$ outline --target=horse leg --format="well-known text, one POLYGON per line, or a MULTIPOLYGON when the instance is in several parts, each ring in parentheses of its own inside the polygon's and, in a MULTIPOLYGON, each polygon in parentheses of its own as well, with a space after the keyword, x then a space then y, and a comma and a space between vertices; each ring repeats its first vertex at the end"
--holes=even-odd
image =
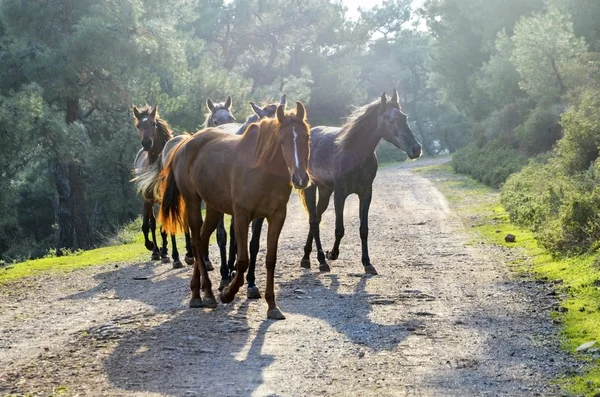
POLYGON ((235 264, 237 248, 237 244, 235 234, 235 229, 234 218, 232 215, 230 223, 230 242, 229 255, 228 266, 230 274, 235 271, 235 264))
POLYGON ((255 283, 255 269, 257 256, 259 249, 260 243, 260 239, 262 228, 265 218, 256 218, 252 223, 252 236, 250 244, 250 260, 247 277, 246 278, 248 284, 247 293, 247 297, 250 299, 257 299, 261 298, 259 290, 255 283))
POLYGON ((314 203, 316 199, 311 196, 316 196, 316 185, 312 185, 302 191, 305 197, 305 201, 309 215, 309 230, 306 242, 304 249, 304 255, 301 261, 301 267, 307 269, 311 269, 310 256, 311 251, 312 253, 313 234, 312 227, 310 227, 310 220, 312 212, 312 208, 310 207, 310 203, 314 203), (309 196, 311 198, 309 201, 309 196))
POLYGON ((144 237, 145 242, 145 246, 149 251, 153 251, 155 245, 149 240, 148 235, 150 231, 150 212, 152 211, 152 207, 151 203, 144 199, 142 215, 143 217, 142 230, 144 237))
POLYGON ((371 274, 376 275, 377 271, 371 263, 368 253, 368 246, 367 242, 368 236, 368 214, 372 197, 372 186, 370 186, 359 194, 360 233, 362 252, 362 262, 366 274, 371 274))
POLYGON ((172 250, 173 265, 173 269, 178 269, 183 267, 183 265, 180 259, 177 247, 176 240, 176 236, 173 234, 171 234, 172 250))
POLYGON ((151 206, 150 210, 149 225, 152 239, 153 247, 153 252, 151 258, 153 260, 160 260, 161 258, 160 254, 156 240, 156 219, 153 211, 151 206))
POLYGON ((184 258, 185 262, 189 265, 193 265, 194 263, 194 256, 192 248, 191 239, 190 235, 189 230, 185 232, 186 249, 186 253, 184 258))
POLYGON ((192 202, 186 202, 186 214, 191 233, 191 244, 194 257, 193 271, 190 283, 190 287, 192 295, 189 305, 192 308, 202 307, 203 306, 200 292, 201 278, 206 272, 203 253, 200 248, 200 237, 201 221, 200 202, 196 201, 192 202))
MULTIPOLYGON (((309 210, 309 221, 310 229, 313 235, 317 249, 317 256, 319 263, 319 270, 325 272, 330 271, 330 268, 325 259, 325 255, 323 251, 320 237, 319 222, 320 220, 318 214, 316 202, 316 188, 313 189, 309 188, 305 190, 305 198, 307 206, 309 210), (311 189, 311 192, 306 190, 311 189)), ((304 261, 300 263, 304 266, 304 261)))
MULTIPOLYGON (((211 262, 209 256, 209 249, 207 248, 204 252, 204 258, 206 266, 207 271, 211 271, 214 270, 214 267, 211 262)), ((200 227, 202 227, 203 223, 201 211, 200 213, 200 227)))
POLYGON ((227 264, 227 256, 226 252, 227 238, 227 234, 224 225, 224 214, 221 214, 218 224, 216 228, 216 233, 217 243, 219 247, 221 263, 220 268, 222 279, 220 289, 224 286, 223 282, 228 283, 229 279, 227 264))
POLYGON ((171 258, 168 255, 168 250, 167 233, 163 231, 162 226, 160 230, 162 241, 162 246, 160 251, 161 259, 161 263, 165 264, 171 262, 171 258))
POLYGON ((279 320, 286 318, 277 306, 275 301, 274 286, 274 274, 277 257, 278 239, 286 217, 286 210, 284 206, 283 210, 275 214, 268 219, 267 246, 266 260, 267 278, 265 297, 268 307, 267 318, 279 320))
POLYGON ((339 253, 339 246, 345 232, 344 225, 343 215, 344 211, 345 201, 348 195, 345 191, 337 190, 336 189, 334 197, 334 203, 336 219, 335 234, 335 240, 334 245, 331 251, 327 253, 327 259, 334 260, 338 259, 339 253))
MULTIPOLYGON (((211 207, 207 205, 206 208, 206 217, 201 228, 200 237, 200 253, 205 257, 203 254, 207 251, 209 245, 210 237, 216 229, 219 222, 222 218, 222 214, 211 207)), ((203 304, 204 306, 213 308, 218 305, 212 292, 210 279, 208 277, 208 273, 202 275, 202 288, 204 295, 203 304)))
POLYGON ((220 298, 223 303, 230 303, 234 299, 236 294, 244 283, 244 275, 248 266, 248 235, 249 217, 245 214, 236 214, 234 219, 235 223, 235 232, 237 243, 237 250, 236 273, 230 284, 222 290, 220 298))

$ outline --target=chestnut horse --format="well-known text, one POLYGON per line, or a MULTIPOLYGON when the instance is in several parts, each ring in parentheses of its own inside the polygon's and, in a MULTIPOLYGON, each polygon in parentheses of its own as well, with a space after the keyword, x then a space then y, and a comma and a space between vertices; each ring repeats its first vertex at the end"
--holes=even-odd
POLYGON ((297 102, 296 113, 285 113, 283 106, 278 106, 275 119, 263 119, 258 123, 250 125, 243 135, 225 135, 218 129, 206 129, 190 137, 175 149, 161 175, 160 195, 162 199, 159 217, 165 229, 172 234, 190 227, 195 261, 190 286, 192 294, 189 307, 216 307, 217 303, 214 297, 204 258, 210 236, 215 229, 223 213, 233 215, 237 246, 236 274, 230 284, 221 291, 220 298, 223 303, 230 303, 244 283, 244 275, 248 266, 248 226, 254 218, 265 217, 268 222, 266 265, 267 277, 265 296, 268 306, 267 318, 284 319, 283 314, 276 305, 274 291, 274 272, 276 263, 278 239, 286 217, 286 209, 292 186, 302 190, 309 185, 308 165, 310 128, 305 120, 306 113, 303 103, 297 102), (206 205, 206 216, 202 229, 200 208, 203 201, 206 205), (204 294, 204 302, 200 294, 200 286, 204 294))

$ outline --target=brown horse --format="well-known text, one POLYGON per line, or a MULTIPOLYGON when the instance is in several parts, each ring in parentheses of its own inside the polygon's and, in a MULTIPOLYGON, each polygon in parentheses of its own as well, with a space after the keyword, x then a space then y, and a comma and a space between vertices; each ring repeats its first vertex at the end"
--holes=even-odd
MULTIPOLYGON (((166 121, 159 118, 156 105, 152 107, 147 105, 140 108, 134 106, 133 111, 135 118, 135 125, 140 137, 142 148, 138 151, 134 163, 134 171, 136 176, 133 180, 136 184, 139 192, 143 198, 143 218, 142 229, 144 236, 146 248, 152 252, 151 260, 161 260, 163 264, 170 262, 167 245, 167 234, 161 229, 162 245, 160 252, 156 241, 156 220, 153 209, 156 199, 153 191, 152 184, 161 167, 161 157, 163 149, 173 137, 166 121), (153 180, 146 184, 142 183, 144 174, 154 174, 153 180), (152 242, 147 236, 151 232, 152 242)), ((179 268, 183 267, 179 257, 176 242, 175 235, 171 235, 172 244, 173 268, 179 268)), ((186 244, 187 251, 186 258, 191 254, 189 244, 186 244)), ((186 232, 186 242, 190 240, 186 232)))
POLYGON ((248 225, 254 218, 265 217, 268 222, 266 265, 267 269, 267 280, 265 296, 268 306, 267 318, 284 319, 283 314, 276 305, 274 291, 274 274, 277 252, 278 239, 286 217, 286 208, 293 184, 298 189, 305 189, 310 183, 308 168, 310 126, 305 121, 306 112, 303 103, 297 102, 296 113, 285 113, 283 106, 278 106, 275 119, 264 119, 259 123, 251 124, 242 136, 223 134, 221 130, 209 128, 195 134, 177 147, 161 174, 162 183, 160 193, 162 200, 159 217, 166 231, 173 233, 190 226, 195 263, 190 286, 192 294, 189 307, 216 307, 217 303, 214 297, 204 258, 210 236, 215 229, 223 213, 233 214, 238 256, 235 276, 231 282, 220 294, 221 302, 230 303, 244 283, 244 275, 248 266, 248 225), (200 207, 203 200, 206 204, 206 217, 200 231, 201 219, 200 207), (200 286, 204 294, 204 302, 200 295, 200 286))

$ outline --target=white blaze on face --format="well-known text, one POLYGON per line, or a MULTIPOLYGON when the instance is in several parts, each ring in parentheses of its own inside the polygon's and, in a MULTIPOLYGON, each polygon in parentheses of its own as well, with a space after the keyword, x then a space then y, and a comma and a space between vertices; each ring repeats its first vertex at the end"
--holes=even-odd
POLYGON ((148 117, 146 117, 141 120, 143 121, 148 121, 148 117))
POLYGON ((295 130, 295 127, 292 128, 294 143, 294 147, 295 163, 297 168, 299 168, 299 158, 297 146, 297 135, 298 135, 295 130))

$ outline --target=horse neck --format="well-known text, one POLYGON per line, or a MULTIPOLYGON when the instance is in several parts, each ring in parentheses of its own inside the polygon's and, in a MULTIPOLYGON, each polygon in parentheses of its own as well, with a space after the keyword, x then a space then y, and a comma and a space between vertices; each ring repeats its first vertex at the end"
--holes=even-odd
POLYGON ((259 117, 256 115, 252 115, 248 117, 245 122, 239 129, 236 133, 238 135, 239 135, 243 134, 250 124, 259 121, 259 117))
POLYGON ((157 131, 157 137, 155 142, 152 148, 148 153, 149 163, 152 164, 159 159, 164 148, 166 143, 170 139, 161 131, 157 131))
MULTIPOLYGON (((377 113, 372 113, 366 123, 362 123, 362 128, 357 131, 352 131, 354 136, 352 137, 350 142, 341 150, 340 157, 343 159, 350 157, 354 160, 358 160, 362 161, 374 153, 378 144, 381 140, 382 136, 378 129, 378 117, 377 113)), ((348 133, 351 131, 349 130, 342 133, 348 133)))

